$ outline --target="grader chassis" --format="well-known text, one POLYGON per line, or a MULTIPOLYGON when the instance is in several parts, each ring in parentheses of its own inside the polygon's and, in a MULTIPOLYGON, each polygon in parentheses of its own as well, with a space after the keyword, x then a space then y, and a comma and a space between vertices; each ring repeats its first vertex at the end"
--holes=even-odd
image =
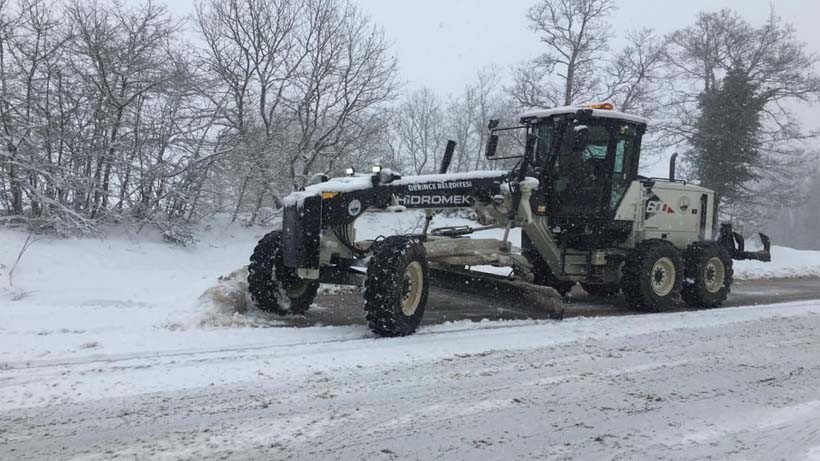
POLYGON ((562 314, 560 299, 576 282, 594 296, 612 296, 622 291, 628 303, 637 310, 661 312, 680 298, 693 308, 716 308, 728 297, 733 279, 732 259, 770 260, 770 238, 760 233, 763 251, 746 252, 743 237, 724 222, 716 231, 714 191, 674 179, 674 162, 666 179, 638 176, 641 140, 648 124, 644 118, 615 111, 606 105, 556 108, 522 114, 519 126, 502 128, 492 121, 486 155, 495 159, 499 130, 524 130, 525 148, 513 170, 446 174, 456 144, 449 141, 439 175, 402 176, 387 169, 368 174, 329 179, 319 175, 311 185, 286 197, 282 229, 267 234, 253 250, 248 279, 250 292, 258 308, 282 314, 302 314, 311 306, 320 282, 360 285, 364 277, 364 311, 370 329, 380 336, 402 336, 414 333, 424 315, 431 278, 459 289, 491 285, 496 292, 551 311, 559 319, 562 314), (355 221, 367 210, 402 212, 424 209, 426 218, 422 232, 356 241, 355 221), (430 228, 433 216, 444 209, 472 208, 485 226, 430 228), (509 278, 469 270, 479 264, 512 268, 509 278), (504 229, 503 239, 465 239, 465 235, 492 228, 504 229), (512 246, 509 239, 511 228, 521 228, 521 249, 512 246))

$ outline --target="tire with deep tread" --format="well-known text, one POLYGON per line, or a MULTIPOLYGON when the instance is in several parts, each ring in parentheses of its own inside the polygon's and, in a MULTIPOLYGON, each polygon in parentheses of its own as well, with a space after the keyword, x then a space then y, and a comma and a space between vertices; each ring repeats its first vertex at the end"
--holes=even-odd
POLYGON ((247 279, 251 296, 257 307, 261 310, 282 315, 294 314, 299 315, 303 314, 308 310, 316 295, 319 285, 319 281, 302 279, 296 274, 295 270, 284 265, 281 243, 281 231, 273 231, 264 236, 255 247, 250 260, 247 279))
POLYGON ((391 236, 378 243, 368 264, 367 277, 365 281, 364 302, 365 317, 369 328, 377 335, 387 337, 405 336, 414 333, 420 323, 425 311, 429 290, 429 271, 425 248, 417 238, 405 236, 391 236), (413 288, 408 286, 407 274, 413 264, 415 270, 421 270, 420 291, 417 303, 410 303, 416 306, 409 316, 402 308, 403 299, 408 295, 405 291, 413 288))
POLYGON ((642 242, 630 252, 622 269, 621 289, 628 304, 635 309, 650 312, 658 312, 672 308, 680 295, 684 274, 682 258, 679 250, 669 242, 664 240, 653 239, 642 242), (664 276, 663 272, 659 273, 655 265, 667 257, 674 271, 674 280, 670 281, 671 289, 665 294, 659 295, 653 287, 653 279, 664 276))
POLYGON ((621 288, 619 285, 605 284, 594 284, 580 283, 581 287, 590 295, 594 297, 607 298, 615 296, 620 292, 621 288))
POLYGON ((688 306, 694 308, 715 308, 720 306, 727 298, 730 292, 733 281, 733 262, 727 250, 718 244, 713 243, 695 245, 688 251, 685 260, 685 268, 686 280, 683 285, 681 296, 688 306), (723 267, 723 281, 717 290, 708 289, 709 281, 715 277, 714 266, 709 265, 715 257, 723 267))
POLYGON ((523 254, 531 264, 534 277, 533 283, 537 285, 550 287, 554 289, 563 297, 567 296, 576 282, 559 280, 553 273, 548 265, 538 253, 533 249, 528 249, 523 252, 523 254))

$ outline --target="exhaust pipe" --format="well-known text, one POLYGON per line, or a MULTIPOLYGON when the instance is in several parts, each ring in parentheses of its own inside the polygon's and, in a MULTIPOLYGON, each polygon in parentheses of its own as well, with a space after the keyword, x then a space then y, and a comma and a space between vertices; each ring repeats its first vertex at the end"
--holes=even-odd
POLYGON ((670 156, 669 167, 669 180, 671 181, 675 181, 676 171, 676 160, 678 156, 678 153, 673 153, 671 157, 670 156))
POLYGON ((444 174, 448 171, 454 152, 457 143, 452 140, 448 140, 443 157, 441 166, 439 172, 440 174, 444 174))

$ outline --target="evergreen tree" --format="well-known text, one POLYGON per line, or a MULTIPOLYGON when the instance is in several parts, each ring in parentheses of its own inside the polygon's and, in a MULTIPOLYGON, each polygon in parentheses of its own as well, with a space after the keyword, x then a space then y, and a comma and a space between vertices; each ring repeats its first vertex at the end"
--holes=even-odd
POLYGON ((760 178, 755 171, 761 166, 760 137, 762 111, 766 101, 757 94, 758 87, 753 84, 741 68, 736 67, 729 71, 720 85, 706 90, 699 97, 700 114, 695 125, 695 134, 692 141, 693 148, 689 154, 694 173, 703 186, 716 191, 718 204, 737 204, 747 201, 748 185, 760 178))

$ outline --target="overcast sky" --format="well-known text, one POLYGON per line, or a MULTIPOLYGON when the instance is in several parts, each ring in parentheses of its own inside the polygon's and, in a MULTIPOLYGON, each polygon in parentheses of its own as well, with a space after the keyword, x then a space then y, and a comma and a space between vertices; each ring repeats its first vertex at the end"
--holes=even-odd
MULTIPOLYGON (((525 14, 535 0, 421 0, 404 1, 383 0, 355 0, 370 15, 374 22, 381 25, 394 44, 404 78, 413 86, 427 86, 443 92, 458 92, 466 81, 473 79, 478 69, 489 64, 496 64, 506 68, 540 53, 542 49, 535 34, 529 30, 525 14)), ((765 20, 773 3, 777 13, 796 27, 799 38, 807 43, 812 50, 820 52, 820 0, 697 0, 675 1, 647 0, 621 0, 612 20, 615 36, 622 36, 630 29, 651 27, 664 34, 693 22, 698 10, 716 10, 726 7, 737 10, 753 24, 760 24, 765 20)))
MULTIPOLYGON (((426 86, 443 93, 459 92, 465 83, 473 79, 480 68, 492 64, 500 65, 505 71, 511 66, 539 54, 543 49, 534 33, 529 30, 525 16, 527 9, 537 0, 352 0, 360 5, 376 24, 381 26, 393 44, 401 68, 402 76, 410 88, 426 86)), ((765 20, 772 4, 777 13, 796 27, 798 35, 815 52, 820 51, 820 0, 696 0, 674 1, 648 0, 620 0, 612 21, 616 38, 633 29, 651 27, 664 34, 693 22, 698 10, 716 10, 726 7, 737 10, 753 24, 760 24, 765 20)), ((194 0, 166 0, 171 11, 177 15, 193 14, 194 0)), ((612 44, 613 48, 619 47, 617 38, 612 44)))

